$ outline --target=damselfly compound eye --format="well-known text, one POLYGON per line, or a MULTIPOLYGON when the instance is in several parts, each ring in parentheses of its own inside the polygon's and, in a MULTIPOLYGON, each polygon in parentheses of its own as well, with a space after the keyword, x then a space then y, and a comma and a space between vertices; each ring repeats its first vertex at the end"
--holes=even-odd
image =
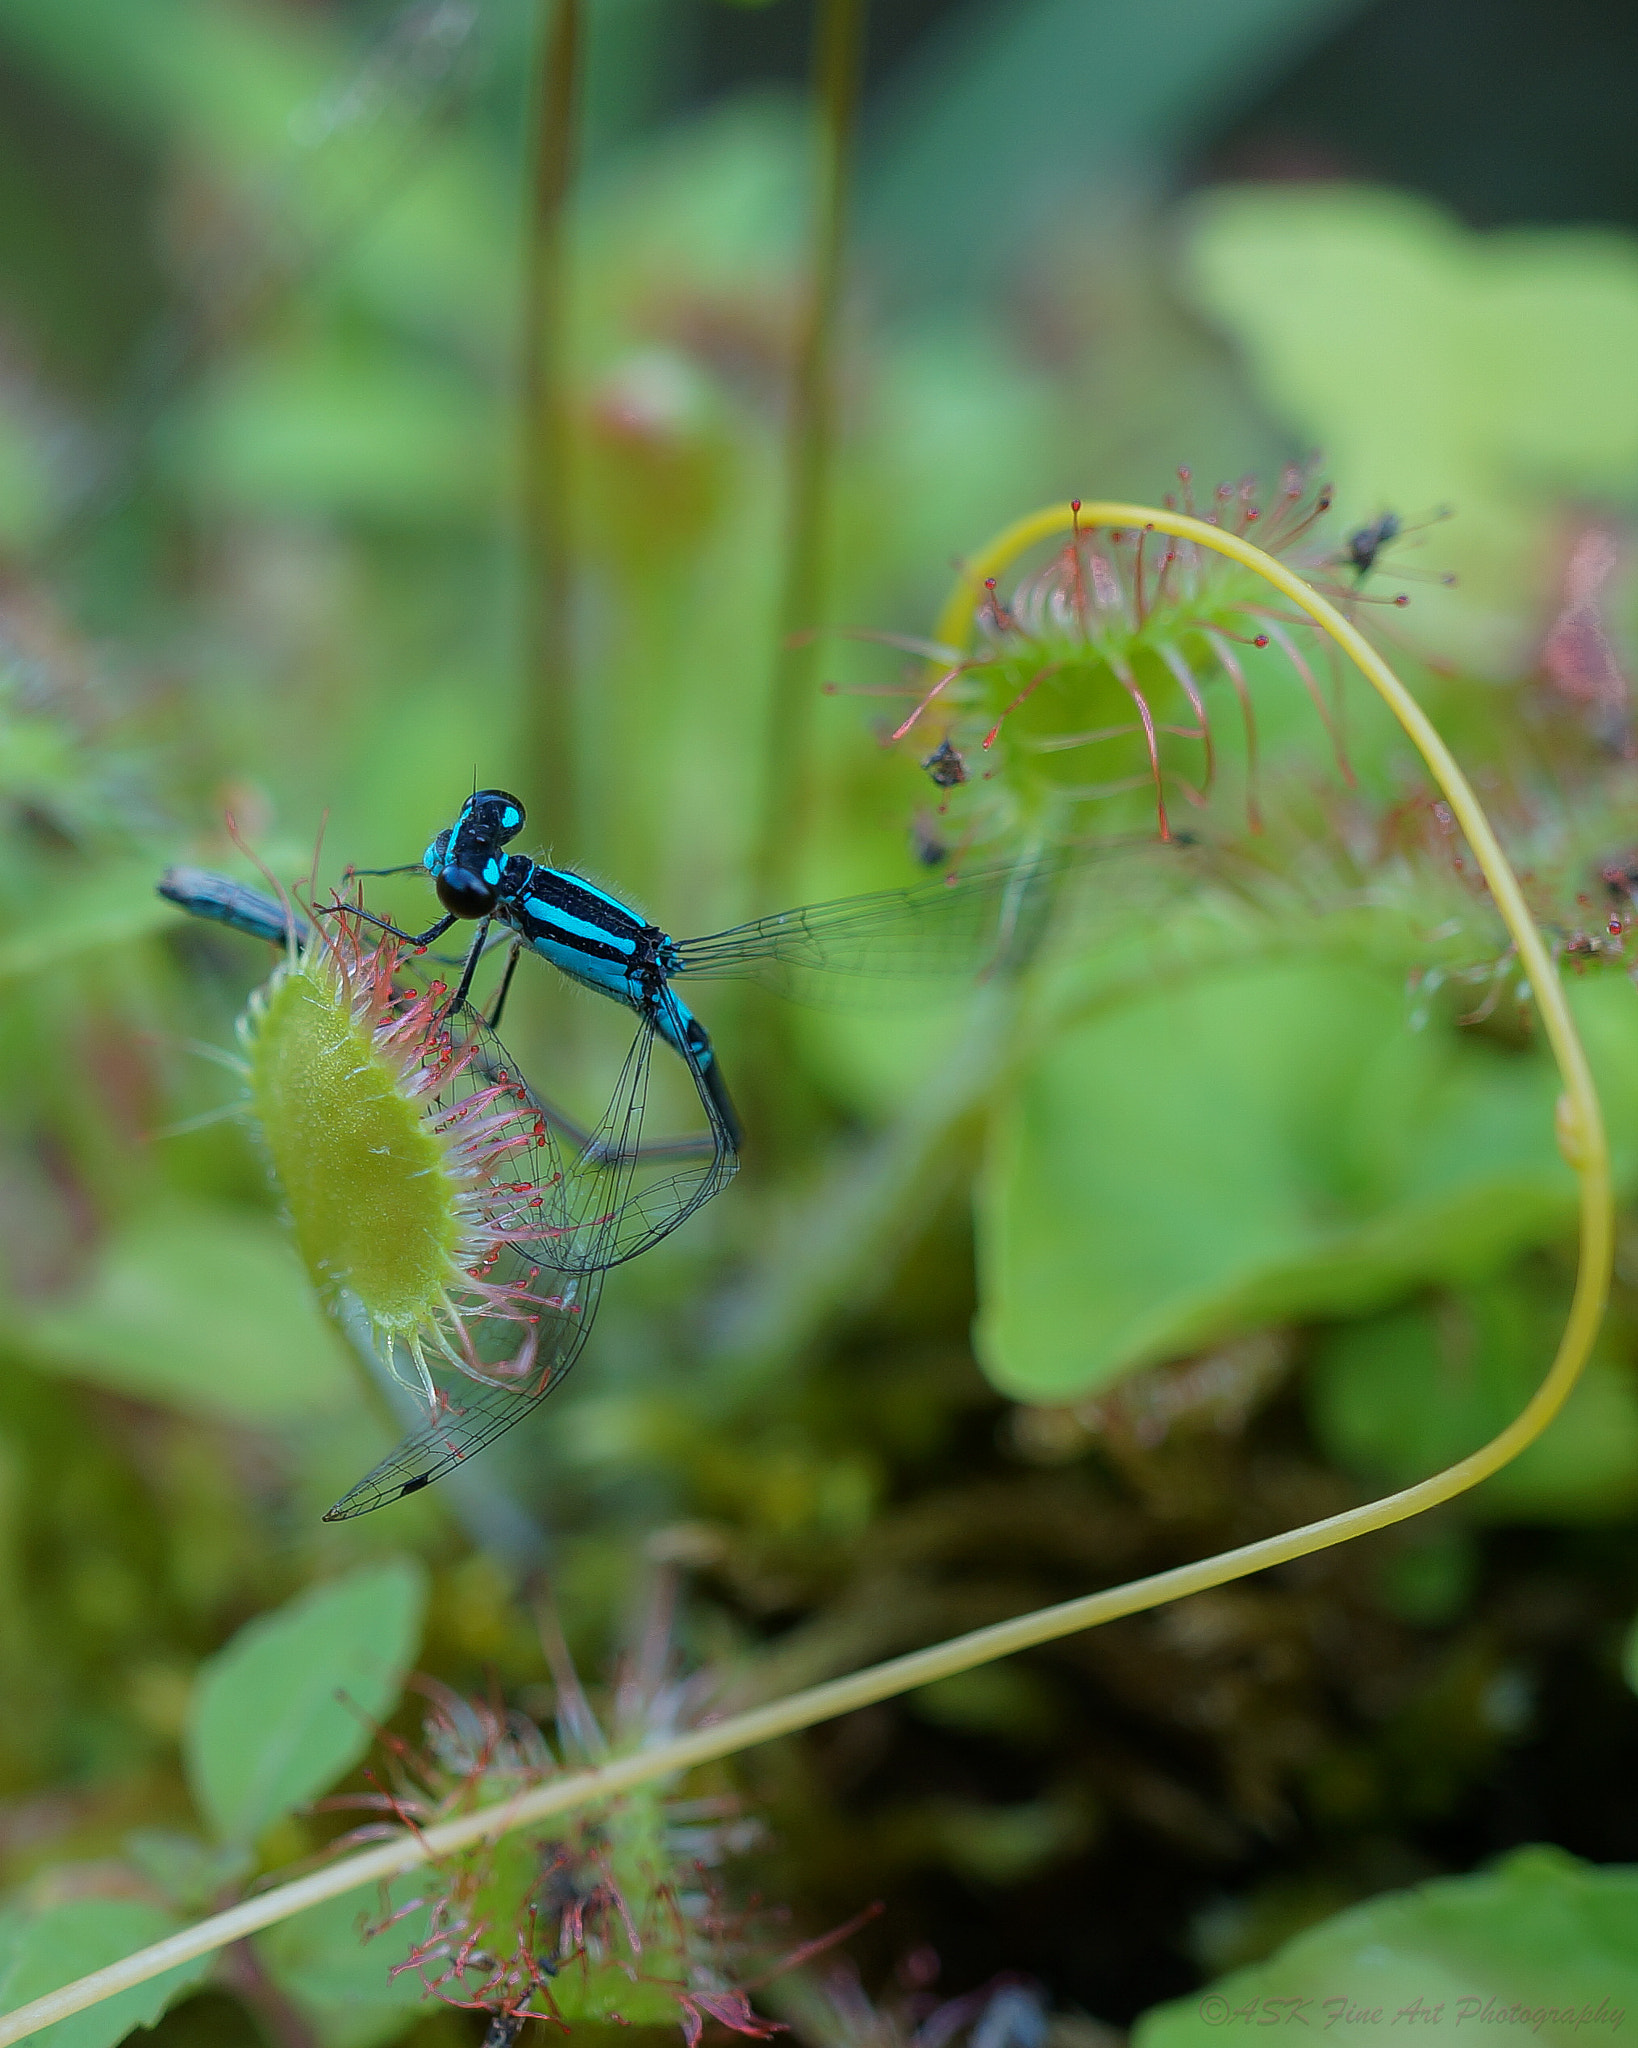
POLYGON ((462 918, 481 918, 495 909, 496 893, 494 886, 468 870, 456 867, 446 867, 436 876, 436 892, 445 909, 462 918))

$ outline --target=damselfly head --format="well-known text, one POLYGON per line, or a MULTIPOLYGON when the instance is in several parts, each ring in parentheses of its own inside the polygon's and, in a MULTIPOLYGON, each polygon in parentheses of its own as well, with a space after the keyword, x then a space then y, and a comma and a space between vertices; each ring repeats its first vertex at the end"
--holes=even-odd
POLYGON ((488 789, 477 792, 466 801, 454 825, 429 846, 425 864, 434 875, 439 899, 445 909, 459 918, 480 919, 493 913, 508 858, 500 850, 521 831, 527 816, 519 800, 504 790, 488 789))

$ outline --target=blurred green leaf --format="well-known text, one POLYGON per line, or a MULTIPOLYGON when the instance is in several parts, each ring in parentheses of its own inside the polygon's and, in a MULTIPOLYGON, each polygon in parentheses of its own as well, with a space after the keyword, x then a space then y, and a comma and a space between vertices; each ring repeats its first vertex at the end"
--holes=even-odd
POLYGON ((1408 1032, 1400 979, 1363 963, 1319 960, 1243 969, 1167 987, 1063 1035, 1032 1066, 998 1119, 979 1185, 980 1357, 993 1381, 1014 1398, 1055 1401, 1081 1397, 1135 1367, 1268 1322, 1368 1310, 1424 1280, 1478 1276, 1523 1245, 1560 1231, 1573 1216, 1571 1177, 1552 1147, 1552 1077, 1542 1062, 1449 1032, 1408 1032))
POLYGON ((1553 1847, 1519 1850, 1488 1873, 1439 1881, 1372 1899, 1304 1932, 1268 1959, 1143 2016, 1133 2033, 1134 2048, 1178 2048, 1222 2039, 1225 2028, 1298 2024, 1317 2031, 1350 2021, 1375 2031, 1439 2029, 1443 2038, 1471 2020, 1476 2032, 1502 2026, 1548 2044, 1610 2037, 1638 2004, 1638 1869, 1589 1866, 1553 1847))
POLYGON ((190 1411, 257 1425, 346 1406, 355 1390, 338 1338, 315 1303, 299 1263, 275 1219, 249 1212, 170 1203, 114 1232, 102 1246, 91 1273, 70 1298, 23 1321, 23 1335, 34 1361, 53 1370, 190 1411))
POLYGON ((1435 206, 1405 194, 1364 188, 1287 186, 1216 191, 1192 208, 1186 273, 1198 301, 1241 342, 1263 397, 1324 456, 1340 487, 1342 516, 1371 517, 1387 507, 1413 519, 1448 503, 1460 516, 1407 560, 1461 577, 1457 588, 1416 594, 1417 635, 1498 673, 1515 670, 1556 566, 1551 529, 1559 494, 1631 493, 1638 483, 1638 241, 1613 231, 1520 231, 1475 236, 1435 206))
MULTIPOLYGON (((1478 1448, 1520 1412, 1542 1377, 1566 1311, 1567 1288, 1545 1288, 1516 1270, 1483 1287, 1463 1290, 1337 1329, 1321 1342, 1308 1383, 1308 1410, 1319 1444, 1339 1465, 1376 1483, 1408 1485, 1478 1448)), ((1629 1370, 1605 1351, 1595 1356, 1560 1414, 1540 1439, 1468 1498, 1478 1513, 1586 1522, 1621 1514, 1638 1501, 1638 1393, 1629 1370)))
POLYGON ((125 1850, 132 1864, 146 1875, 178 1911, 204 1913, 223 1889, 245 1877, 253 1867, 252 1855, 241 1845, 213 1846, 194 1833, 171 1829, 149 1828, 135 1830, 125 1838, 125 1850))
POLYGON ((30 903, 31 916, 0 937, 0 983, 28 978, 78 956, 150 933, 177 922, 177 912, 156 894, 157 864, 146 857, 140 864, 100 866, 94 876, 52 892, 43 903, 30 903))
POLYGON ((1384 1558, 1375 1578, 1378 1595, 1388 1612, 1416 1627, 1443 1627, 1456 1620, 1467 1606, 1478 1583, 1483 1562, 1476 1537, 1470 1529, 1435 1525, 1425 1516, 1405 1526, 1402 1540, 1384 1558))
POLYGON ((419 1643, 425 1592, 424 1572, 416 1561, 400 1559, 315 1588, 280 1610, 252 1622, 200 1669, 185 1737, 185 1763, 194 1795, 214 1831, 228 1842, 251 1844, 276 1820, 323 1791, 368 1751, 373 1725, 391 1713, 419 1643))
POLYGON ((483 150, 458 143, 428 117, 439 109, 436 9, 419 10, 429 29, 426 65, 398 64, 398 92, 381 92, 381 64, 320 18, 275 6, 192 0, 0 0, 0 38, 21 68, 43 71, 57 90, 133 140, 185 152, 234 204, 232 227, 205 255, 213 286, 248 288, 251 308, 302 271, 344 275, 352 288, 420 335, 435 327, 490 348, 502 304, 509 253, 510 194, 483 150))
POLYGON ((1129 187, 1168 164, 1269 73, 1282 70, 1357 5, 1357 0, 1247 0, 1228 8, 1209 0, 1169 0, 1138 10, 1107 0, 1003 0, 1003 4, 968 7, 953 14, 898 92, 866 170, 863 203, 867 230, 890 246, 893 269, 949 292, 995 274, 1016 257, 1021 222, 1036 225, 1088 207, 1088 187, 1129 187))
POLYGON ((420 2007, 426 1996, 421 1976, 412 1968, 395 1977, 391 1973, 428 1934, 428 1908, 420 1907, 366 1940, 364 1929, 381 1924, 385 1917, 378 1901, 362 1908, 357 1894, 318 1905, 255 1937, 257 1954, 281 1989, 298 2000, 313 2019, 325 2048, 369 2048, 403 2030, 406 2013, 420 2007))
POLYGON ((288 513, 344 513, 358 518, 450 522, 468 519, 492 501, 498 482, 498 426, 471 381, 447 371, 405 361, 401 351, 323 348, 241 361, 221 376, 173 422, 167 440, 169 458, 184 486, 210 503, 288 513))
POLYGON ((62 497, 61 465, 52 463, 52 451, 41 430, 41 422, 32 420, 6 396, 0 397, 0 536, 10 548, 39 541, 60 509, 62 497))
POLYGON ((1098 1816, 1082 1793, 1063 1787, 1053 1797, 1001 1806, 987 1806, 969 1801, 944 1801, 933 1805, 927 1820, 939 1854, 955 1870, 987 1887, 1004 1887, 1034 1878, 1053 1864, 1085 1849, 1095 1836, 1098 1816))
MULTIPOLYGON (((0 1924, 0 2002, 8 2011, 176 1932, 179 1924, 155 1905, 124 1898, 82 1898, 64 1901, 35 1914, 9 1913, 0 1924)), ((170 2003, 204 1977, 215 1958, 207 1953, 43 2030, 30 2038, 48 2048, 111 2048, 135 2028, 152 2026, 170 2003)))

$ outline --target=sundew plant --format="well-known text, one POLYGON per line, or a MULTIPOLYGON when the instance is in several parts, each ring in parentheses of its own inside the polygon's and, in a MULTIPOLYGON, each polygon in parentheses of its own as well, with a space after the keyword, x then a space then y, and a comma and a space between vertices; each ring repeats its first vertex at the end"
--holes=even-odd
POLYGON ((1636 1284, 1629 1259, 1638 1088, 1633 571, 1638 256, 1625 230, 1480 228, 1387 184, 1137 185, 1052 141, 1058 79, 1124 164, 1165 164, 1198 62, 1232 95, 1298 57, 1299 29, 1192 5, 1164 39, 1042 0, 903 56, 887 9, 689 0, 296 8, 277 0, 0 4, 0 84, 31 147, 0 158, 0 827, 9 861, 0 1165, 8 1342, 1 1380, 0 2040, 336 2048, 626 2036, 916 2048, 1159 2048, 1328 2007, 1577 2038, 1638 2011, 1636 1284), (477 791, 516 796, 506 839, 453 841, 477 791), (784 97, 732 86, 758 48, 784 50, 784 97), (524 947, 551 912, 581 918, 583 950, 524 947))

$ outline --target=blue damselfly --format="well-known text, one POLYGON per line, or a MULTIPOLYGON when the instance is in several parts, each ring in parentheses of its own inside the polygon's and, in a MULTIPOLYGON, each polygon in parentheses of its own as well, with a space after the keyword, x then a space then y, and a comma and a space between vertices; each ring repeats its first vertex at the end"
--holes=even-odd
MULTIPOLYGON (((742 1132, 709 1035, 672 986, 683 979, 746 979, 798 1000, 834 1000, 838 987, 858 978, 935 979, 1005 970, 1027 961, 1042 937, 1057 887, 1067 875, 1137 843, 1111 841, 948 874, 936 882, 799 907, 694 939, 677 939, 583 876, 504 850, 526 822, 522 803, 507 792, 489 789, 469 797, 452 826, 434 836, 419 863, 353 874, 427 873, 446 913, 420 934, 360 913, 409 945, 426 947, 462 920, 478 923, 453 999, 463 1003, 497 924, 512 934, 512 948, 488 1020, 499 1022, 520 951, 531 950, 573 980, 635 1011, 640 1026, 628 1064, 632 1102, 655 1036, 684 1060, 714 1136, 716 1162, 737 1156, 742 1132)), ((722 1174, 681 1207, 673 1222, 692 1212, 727 1176, 722 1174)), ((633 1122, 626 1136, 636 1144, 641 1124, 633 1122)))
MULTIPOLYGON (((533 1410, 564 1378, 587 1341, 600 1296, 603 1271, 665 1234, 676 1219, 675 1183, 697 1192, 699 1172, 664 1171, 669 1162, 700 1148, 696 1138, 642 1145, 638 1142, 645 1097, 631 1086, 631 1061, 605 1117, 590 1131, 534 1093, 486 1022, 465 1003, 449 1003, 441 1012, 455 1071, 443 1091, 447 1111, 458 1114, 464 1101, 502 1091, 513 1100, 524 1131, 520 1152, 509 1167, 519 1220, 497 1278, 544 1275, 544 1307, 528 1373, 514 1384, 489 1384, 451 1373, 441 1374, 436 1412, 332 1507, 326 1519, 347 1519, 421 1489, 466 1461, 533 1410)), ((312 925, 293 905, 208 870, 178 866, 165 872, 159 893, 188 913, 275 945, 300 950, 313 941, 312 925)))

